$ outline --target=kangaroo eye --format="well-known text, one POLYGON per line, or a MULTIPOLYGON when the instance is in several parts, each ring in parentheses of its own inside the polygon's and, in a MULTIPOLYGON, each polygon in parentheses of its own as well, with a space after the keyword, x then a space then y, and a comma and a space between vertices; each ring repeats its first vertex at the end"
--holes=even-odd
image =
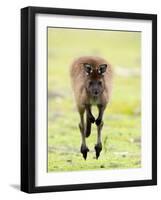
POLYGON ((102 82, 100 81, 97 82, 99 83, 97 84, 102 85, 102 82))
POLYGON ((89 86, 92 86, 93 82, 91 81, 89 81, 89 86))

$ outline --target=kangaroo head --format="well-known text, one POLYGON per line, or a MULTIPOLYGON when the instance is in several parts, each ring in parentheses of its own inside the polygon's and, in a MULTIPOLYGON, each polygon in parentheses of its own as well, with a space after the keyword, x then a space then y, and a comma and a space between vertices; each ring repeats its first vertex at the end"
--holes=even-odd
POLYGON ((103 78, 105 71, 106 73, 107 64, 100 64, 96 66, 97 65, 93 65, 89 63, 84 63, 84 68, 86 75, 86 77, 85 86, 88 93, 91 97, 97 97, 103 93, 105 86, 104 80, 103 78))

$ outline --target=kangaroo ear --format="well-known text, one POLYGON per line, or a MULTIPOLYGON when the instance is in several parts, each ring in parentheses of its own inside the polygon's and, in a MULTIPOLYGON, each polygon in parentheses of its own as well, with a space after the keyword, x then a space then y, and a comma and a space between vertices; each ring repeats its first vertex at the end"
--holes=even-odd
POLYGON ((91 74, 93 71, 92 65, 87 63, 84 63, 84 68, 87 75, 91 74))
POLYGON ((98 70, 98 74, 102 75, 103 74, 106 72, 107 64, 101 64, 100 66, 99 64, 98 70))

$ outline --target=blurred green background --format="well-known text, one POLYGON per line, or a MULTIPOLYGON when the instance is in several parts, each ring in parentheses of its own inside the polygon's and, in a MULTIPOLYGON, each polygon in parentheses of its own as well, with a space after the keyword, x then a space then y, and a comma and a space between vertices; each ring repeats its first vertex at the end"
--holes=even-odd
MULTIPOLYGON (((141 167, 141 115, 140 110, 141 103, 140 94, 140 90, 141 44, 141 32, 135 32, 108 31, 94 30, 72 29, 54 28, 48 28, 48 172, 57 171, 71 171, 80 170, 103 169, 112 169, 135 168, 141 167), (91 135, 87 140, 87 144, 90 150, 86 162, 82 157, 80 152, 81 138, 78 126, 79 120, 79 116, 77 112, 73 95, 70 82, 69 69, 73 59, 85 55, 94 55, 106 58, 113 66, 114 72, 114 78, 112 98, 104 114, 104 126, 102 132, 103 149, 98 160, 95 159, 94 144, 95 146, 97 133, 95 124, 93 125, 91 135)), ((92 111, 97 115, 96 108, 92 111)))

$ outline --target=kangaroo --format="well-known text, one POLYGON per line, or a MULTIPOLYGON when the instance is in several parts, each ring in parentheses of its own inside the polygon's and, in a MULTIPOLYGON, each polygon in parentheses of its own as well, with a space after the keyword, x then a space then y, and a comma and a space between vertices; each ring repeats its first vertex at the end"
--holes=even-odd
POLYGON ((96 160, 100 155, 102 149, 101 132, 103 125, 103 114, 106 107, 109 101, 111 95, 112 83, 112 68, 110 64, 104 59, 100 57, 90 56, 84 56, 77 59, 72 63, 70 73, 72 86, 74 93, 76 104, 80 117, 79 129, 80 129, 82 141, 80 151, 83 155, 84 159, 86 160, 89 150, 86 144, 86 137, 89 137, 91 132, 91 123, 95 123, 97 127, 97 143, 95 144, 96 160), (92 106, 97 106, 98 110, 98 116, 96 120, 92 113, 92 106), (86 124, 84 121, 84 115, 86 112, 86 124))

